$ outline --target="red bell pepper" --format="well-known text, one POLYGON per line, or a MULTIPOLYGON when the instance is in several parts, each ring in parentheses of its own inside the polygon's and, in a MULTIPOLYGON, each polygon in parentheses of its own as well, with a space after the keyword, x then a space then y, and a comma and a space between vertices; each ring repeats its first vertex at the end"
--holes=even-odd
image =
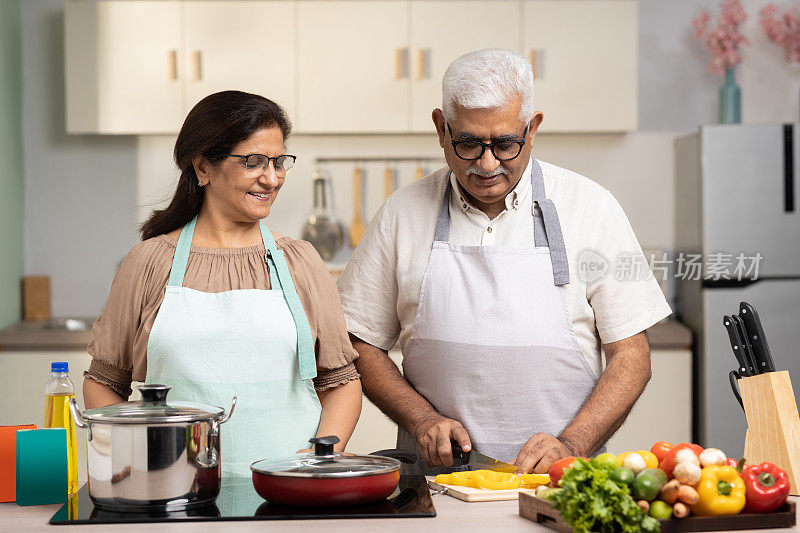
POLYGON ((669 479, 674 479, 672 473, 675 467, 675 456, 679 450, 687 448, 690 449, 699 457, 704 450, 702 447, 696 444, 686 443, 680 443, 668 451, 659 465, 659 468, 665 472, 669 479))
POLYGON ((743 469, 741 474, 745 483, 746 493, 746 504, 744 512, 751 513, 763 513, 775 511, 783 505, 790 493, 790 484, 786 472, 772 463, 765 462, 758 465, 746 465, 743 469))

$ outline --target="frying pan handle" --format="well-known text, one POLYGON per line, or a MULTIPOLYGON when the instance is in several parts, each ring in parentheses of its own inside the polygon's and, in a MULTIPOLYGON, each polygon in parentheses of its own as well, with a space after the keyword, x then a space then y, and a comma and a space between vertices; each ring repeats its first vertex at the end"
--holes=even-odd
POLYGON ((382 456, 397 459, 402 462, 408 464, 412 464, 416 463, 418 459, 417 455, 409 452, 397 449, 385 449, 369 453, 368 455, 382 456))

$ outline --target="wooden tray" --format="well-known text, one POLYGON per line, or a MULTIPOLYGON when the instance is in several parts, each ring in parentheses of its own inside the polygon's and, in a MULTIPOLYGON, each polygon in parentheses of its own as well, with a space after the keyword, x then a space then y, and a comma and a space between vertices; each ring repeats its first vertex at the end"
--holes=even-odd
MULTIPOLYGON (((695 517, 691 516, 683 519, 660 520, 662 533, 690 532, 701 531, 722 531, 779 528, 790 528, 796 525, 795 502, 789 501, 780 509, 772 513, 758 514, 741 514, 732 516, 710 517, 695 517)), ((527 493, 519 494, 519 512, 520 516, 560 532, 571 533, 573 529, 563 521, 559 511, 553 509, 551 503, 527 493)))
POLYGON ((514 500, 518 499, 521 493, 533 495, 536 489, 525 489, 497 490, 481 489, 470 487, 437 484, 433 479, 428 479, 428 484, 431 489, 437 491, 441 491, 445 494, 466 502, 498 501, 505 500, 514 500))

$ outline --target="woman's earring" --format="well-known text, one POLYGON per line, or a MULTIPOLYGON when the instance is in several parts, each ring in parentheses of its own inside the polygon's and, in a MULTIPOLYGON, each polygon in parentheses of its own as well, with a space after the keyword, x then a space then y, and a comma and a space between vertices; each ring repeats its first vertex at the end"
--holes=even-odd
POLYGON ((204 185, 198 177, 198 185, 199 187, 203 187, 204 185))

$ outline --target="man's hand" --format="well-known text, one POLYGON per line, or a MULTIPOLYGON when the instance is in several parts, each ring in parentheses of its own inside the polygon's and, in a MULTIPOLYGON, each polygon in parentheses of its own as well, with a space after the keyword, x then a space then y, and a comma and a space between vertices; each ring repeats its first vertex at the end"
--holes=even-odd
POLYGON ((460 422, 436 414, 422 419, 414 428, 413 434, 421 454, 422 458, 429 467, 440 466, 452 466, 454 461, 452 451, 451 440, 456 442, 464 451, 470 451, 471 443, 468 433, 460 422))
POLYGON ((543 433, 538 433, 529 439, 522 447, 517 457, 510 464, 517 466, 517 473, 529 473, 532 471, 536 473, 547 473, 551 465, 556 461, 562 458, 575 455, 564 443, 557 438, 551 435, 543 433))

